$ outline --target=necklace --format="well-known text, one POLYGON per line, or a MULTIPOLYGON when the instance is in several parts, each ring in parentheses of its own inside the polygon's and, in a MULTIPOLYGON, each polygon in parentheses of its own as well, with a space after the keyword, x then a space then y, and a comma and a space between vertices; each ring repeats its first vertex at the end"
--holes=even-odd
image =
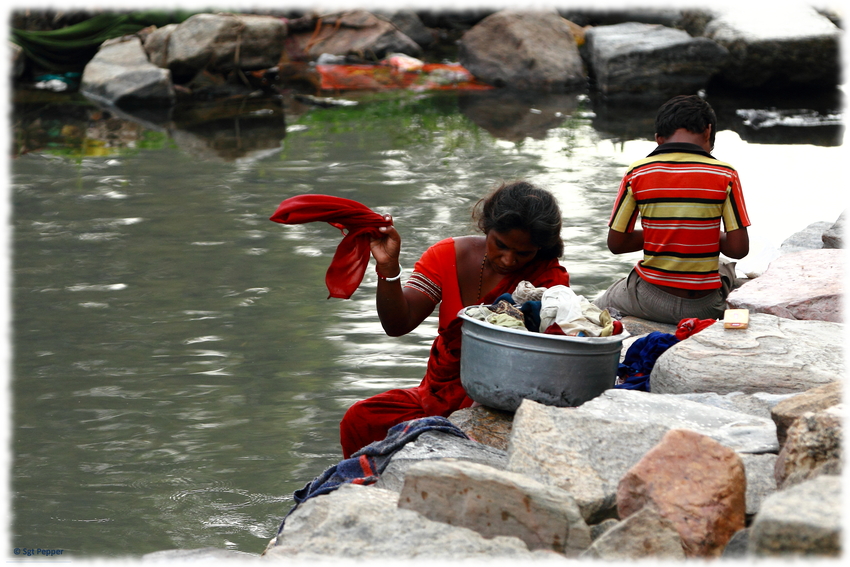
POLYGON ((484 268, 487 258, 487 254, 486 251, 481 264, 479 278, 478 295, 478 299, 480 302, 483 280, 483 274, 484 268))

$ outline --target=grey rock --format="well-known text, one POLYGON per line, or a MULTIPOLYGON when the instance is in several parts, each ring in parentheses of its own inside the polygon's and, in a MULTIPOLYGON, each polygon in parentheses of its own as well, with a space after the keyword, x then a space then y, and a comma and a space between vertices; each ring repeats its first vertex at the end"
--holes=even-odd
POLYGON ((621 320, 625 330, 629 332, 635 339, 639 336, 648 334, 655 331, 671 334, 675 334, 677 329, 677 325, 652 321, 630 316, 624 316, 621 320))
POLYGON ((583 85, 587 82, 583 64, 570 25, 554 11, 543 11, 537 12, 504 10, 489 16, 464 33, 460 41, 458 54, 460 63, 476 77, 492 85, 526 90, 545 91, 561 91, 583 85))
POLYGON ((765 499, 776 492, 777 488, 774 476, 774 469, 777 458, 776 454, 742 454, 741 457, 744 465, 746 477, 746 515, 751 516, 757 513, 765 499))
POLYGON ((822 474, 840 474, 842 466, 843 404, 838 404, 824 410, 807 413, 796 420, 788 430, 785 443, 777 459, 774 472, 777 485, 783 489, 822 474))
POLYGON ((841 554, 842 526, 842 480, 840 476, 823 475, 778 492, 766 499, 750 527, 748 546, 748 554, 761 557, 782 557, 787 559, 818 556, 837 557, 841 554))
POLYGON ((823 233, 821 238, 823 243, 823 248, 836 249, 844 249, 843 241, 845 218, 846 214, 843 211, 836 222, 826 230, 823 233))
POLYGON ((235 69, 250 70, 270 68, 277 64, 280 60, 286 35, 286 25, 277 17, 222 13, 213 14, 203 13, 193 15, 177 26, 170 34, 167 44, 167 66, 173 73, 175 82, 186 82, 203 69, 216 73, 225 73, 235 69))
POLYGON ((765 10, 757 4, 738 3, 738 5, 725 7, 718 16, 706 25, 705 36, 728 48, 730 55, 728 62, 718 74, 722 80, 741 88, 790 87, 804 85, 808 88, 838 85, 841 70, 840 55, 841 30, 812 7, 802 4, 784 5, 781 10, 765 10))
POLYGON ((6 43, 9 46, 12 75, 13 78, 20 78, 24 73, 26 66, 26 58, 23 49, 18 45, 10 41, 6 43))
POLYGON ((610 389, 575 410, 581 414, 614 421, 657 424, 669 429, 685 429, 705 435, 736 452, 747 453, 778 452, 775 423, 768 416, 761 417, 714 407, 675 396, 624 389, 610 389))
POLYGON ((395 11, 388 16, 389 21, 402 33, 424 48, 428 47, 435 42, 434 35, 425 26, 415 11, 408 9, 404 9, 395 11))
POLYGON ((559 488, 541 483, 526 476, 474 463, 442 460, 419 463, 409 469, 399 499, 399 507, 416 511, 429 519, 471 529, 488 538, 501 535, 518 537, 531 549, 547 549, 573 558, 591 544, 590 531, 571 495, 559 488))
POLYGON ((398 493, 369 486, 345 484, 332 493, 308 499, 289 517, 283 530, 269 545, 263 555, 266 559, 281 560, 328 560, 332 558, 339 560, 391 559, 395 561, 413 559, 444 560, 479 559, 494 557, 526 560, 536 557, 519 538, 500 536, 488 539, 472 530, 430 520, 413 511, 397 508, 398 493))
POLYGON ((664 518, 651 506, 644 506, 641 510, 629 516, 607 531, 594 542, 587 551, 581 554, 580 558, 610 560, 658 559, 675 560, 684 560, 685 556, 681 539, 672 522, 664 518))
POLYGON ((721 555, 721 559, 741 559, 747 557, 747 550, 749 535, 749 528, 745 528, 735 533, 726 545, 721 555))
POLYGON ((784 445, 788 430, 797 419, 806 413, 820 411, 841 403, 842 399, 843 386, 841 382, 835 382, 800 393, 791 396, 777 404, 771 410, 771 417, 777 427, 777 435, 780 446, 784 445))
POLYGON ((727 302, 730 308, 748 309, 752 312, 770 314, 791 319, 843 322, 843 305, 844 251, 834 249, 822 249, 802 251, 783 255, 773 260, 762 275, 734 290, 728 295, 727 302))
POLYGON ((354 9, 349 11, 321 15, 311 14, 300 19, 299 33, 290 33, 286 40, 286 52, 289 58, 295 60, 301 59, 316 60, 323 54, 342 56, 352 56, 360 59, 379 60, 392 53, 401 53, 417 57, 421 55, 422 49, 415 41, 403 33, 393 24, 367 11, 354 9))
POLYGON ((783 241, 779 250, 781 254, 785 254, 807 250, 819 249, 824 248, 824 243, 822 237, 825 231, 833 225, 826 221, 820 221, 811 224, 804 229, 792 235, 783 241))
POLYGON ((410 467, 419 462, 449 458, 491 466, 500 469, 504 469, 507 463, 507 452, 486 445, 437 431, 423 433, 414 441, 407 444, 400 450, 393 455, 375 486, 379 488, 400 492, 403 486, 405 474, 410 467))
POLYGON ((821 321, 795 321, 766 314, 752 314, 748 329, 724 329, 722 325, 713 325, 668 349, 657 360, 650 377, 653 393, 674 393, 715 392, 722 395, 733 392, 783 394, 800 392, 840 380, 845 370, 843 359, 844 324, 821 321))
POLYGON ((151 63, 161 68, 168 68, 168 42, 173 31, 177 28, 178 24, 173 23, 162 27, 154 29, 144 40, 144 48, 151 63))
POLYGON ((725 62, 728 57, 728 51, 710 39, 692 37, 685 31, 658 25, 631 22, 608 26, 597 26, 586 31, 586 52, 590 70, 596 81, 596 88, 606 95, 646 93, 678 94, 696 91, 705 87, 711 77, 725 62))
POLYGON ((668 429, 663 425, 647 422, 629 422, 604 419, 581 412, 579 408, 557 408, 525 399, 515 415, 508 452, 507 470, 524 474, 561 488, 572 494, 587 524, 596 524, 609 517, 616 517, 616 494, 620 478, 648 451, 659 442, 668 429))
POLYGON ((704 392, 700 393, 668 394, 669 395, 727 410, 760 417, 772 418, 771 412, 774 407, 782 401, 796 395, 794 394, 768 394, 764 393, 746 394, 742 392, 733 392, 723 395, 712 392, 704 392))
POLYGON ((144 106, 171 105, 175 102, 175 95, 170 72, 153 65, 148 59, 140 40, 136 36, 104 41, 93 59, 86 66, 81 77, 80 92, 86 96, 98 102, 131 109, 144 106))

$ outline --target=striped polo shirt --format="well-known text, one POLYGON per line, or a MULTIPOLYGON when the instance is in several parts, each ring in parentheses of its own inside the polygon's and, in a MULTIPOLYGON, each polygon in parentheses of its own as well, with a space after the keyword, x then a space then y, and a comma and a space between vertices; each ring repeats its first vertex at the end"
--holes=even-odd
POLYGON ((633 231, 639 212, 644 233, 644 256, 635 268, 641 278, 656 285, 696 290, 714 289, 722 287, 718 271, 721 218, 726 232, 749 226, 750 221, 746 210, 738 174, 732 166, 716 159, 697 145, 685 143, 669 143, 659 146, 648 156, 631 164, 621 183, 608 227, 616 231, 626 233, 633 231))

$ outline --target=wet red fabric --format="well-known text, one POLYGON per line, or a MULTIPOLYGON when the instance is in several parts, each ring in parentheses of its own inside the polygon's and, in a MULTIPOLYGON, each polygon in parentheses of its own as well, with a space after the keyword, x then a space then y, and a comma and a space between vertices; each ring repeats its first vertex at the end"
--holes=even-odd
POLYGON ((378 227, 388 226, 392 223, 361 203, 348 199, 324 195, 300 195, 284 200, 269 220, 284 224, 300 224, 318 221, 324 221, 341 230, 345 236, 338 246, 325 278, 330 297, 346 299, 350 298, 362 281, 370 258, 370 236, 379 235, 378 227))
MULTIPOLYGON (((456 410, 472 406, 473 400, 467 396, 460 379, 461 328, 463 320, 456 317, 435 340, 431 349, 425 376, 419 386, 412 388, 391 390, 357 402, 348 409, 340 424, 340 437, 344 457, 348 458, 353 452, 374 441, 384 439, 390 427, 400 422, 423 417, 436 416, 447 417, 456 410)), ((520 273, 505 278, 482 299, 482 303, 489 304, 504 293, 513 292, 520 281, 528 280, 536 287, 550 287, 556 285, 569 285, 569 274, 556 260, 533 262, 520 273)))
POLYGON ((684 340, 689 337, 698 332, 715 323, 716 319, 685 318, 680 321, 677 327, 675 334, 676 338, 680 340, 684 340))

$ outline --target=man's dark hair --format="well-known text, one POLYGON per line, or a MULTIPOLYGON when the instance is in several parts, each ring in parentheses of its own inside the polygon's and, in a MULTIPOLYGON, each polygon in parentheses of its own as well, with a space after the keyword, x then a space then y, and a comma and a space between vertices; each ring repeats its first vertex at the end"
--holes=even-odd
POLYGON ((716 115, 710 104, 697 95, 679 95, 669 100, 660 107, 655 121, 655 133, 664 138, 670 137, 677 129, 682 128, 696 134, 704 132, 707 127, 711 126, 710 139, 710 146, 714 147, 716 128, 716 115))
POLYGON ((491 230, 501 233, 505 233, 515 229, 528 231, 533 245, 539 248, 536 258, 551 259, 561 257, 564 247, 561 236, 562 216, 557 201, 551 193, 524 181, 516 181, 502 184, 490 195, 477 203, 473 211, 473 218, 477 220, 478 228, 486 234, 491 230))

